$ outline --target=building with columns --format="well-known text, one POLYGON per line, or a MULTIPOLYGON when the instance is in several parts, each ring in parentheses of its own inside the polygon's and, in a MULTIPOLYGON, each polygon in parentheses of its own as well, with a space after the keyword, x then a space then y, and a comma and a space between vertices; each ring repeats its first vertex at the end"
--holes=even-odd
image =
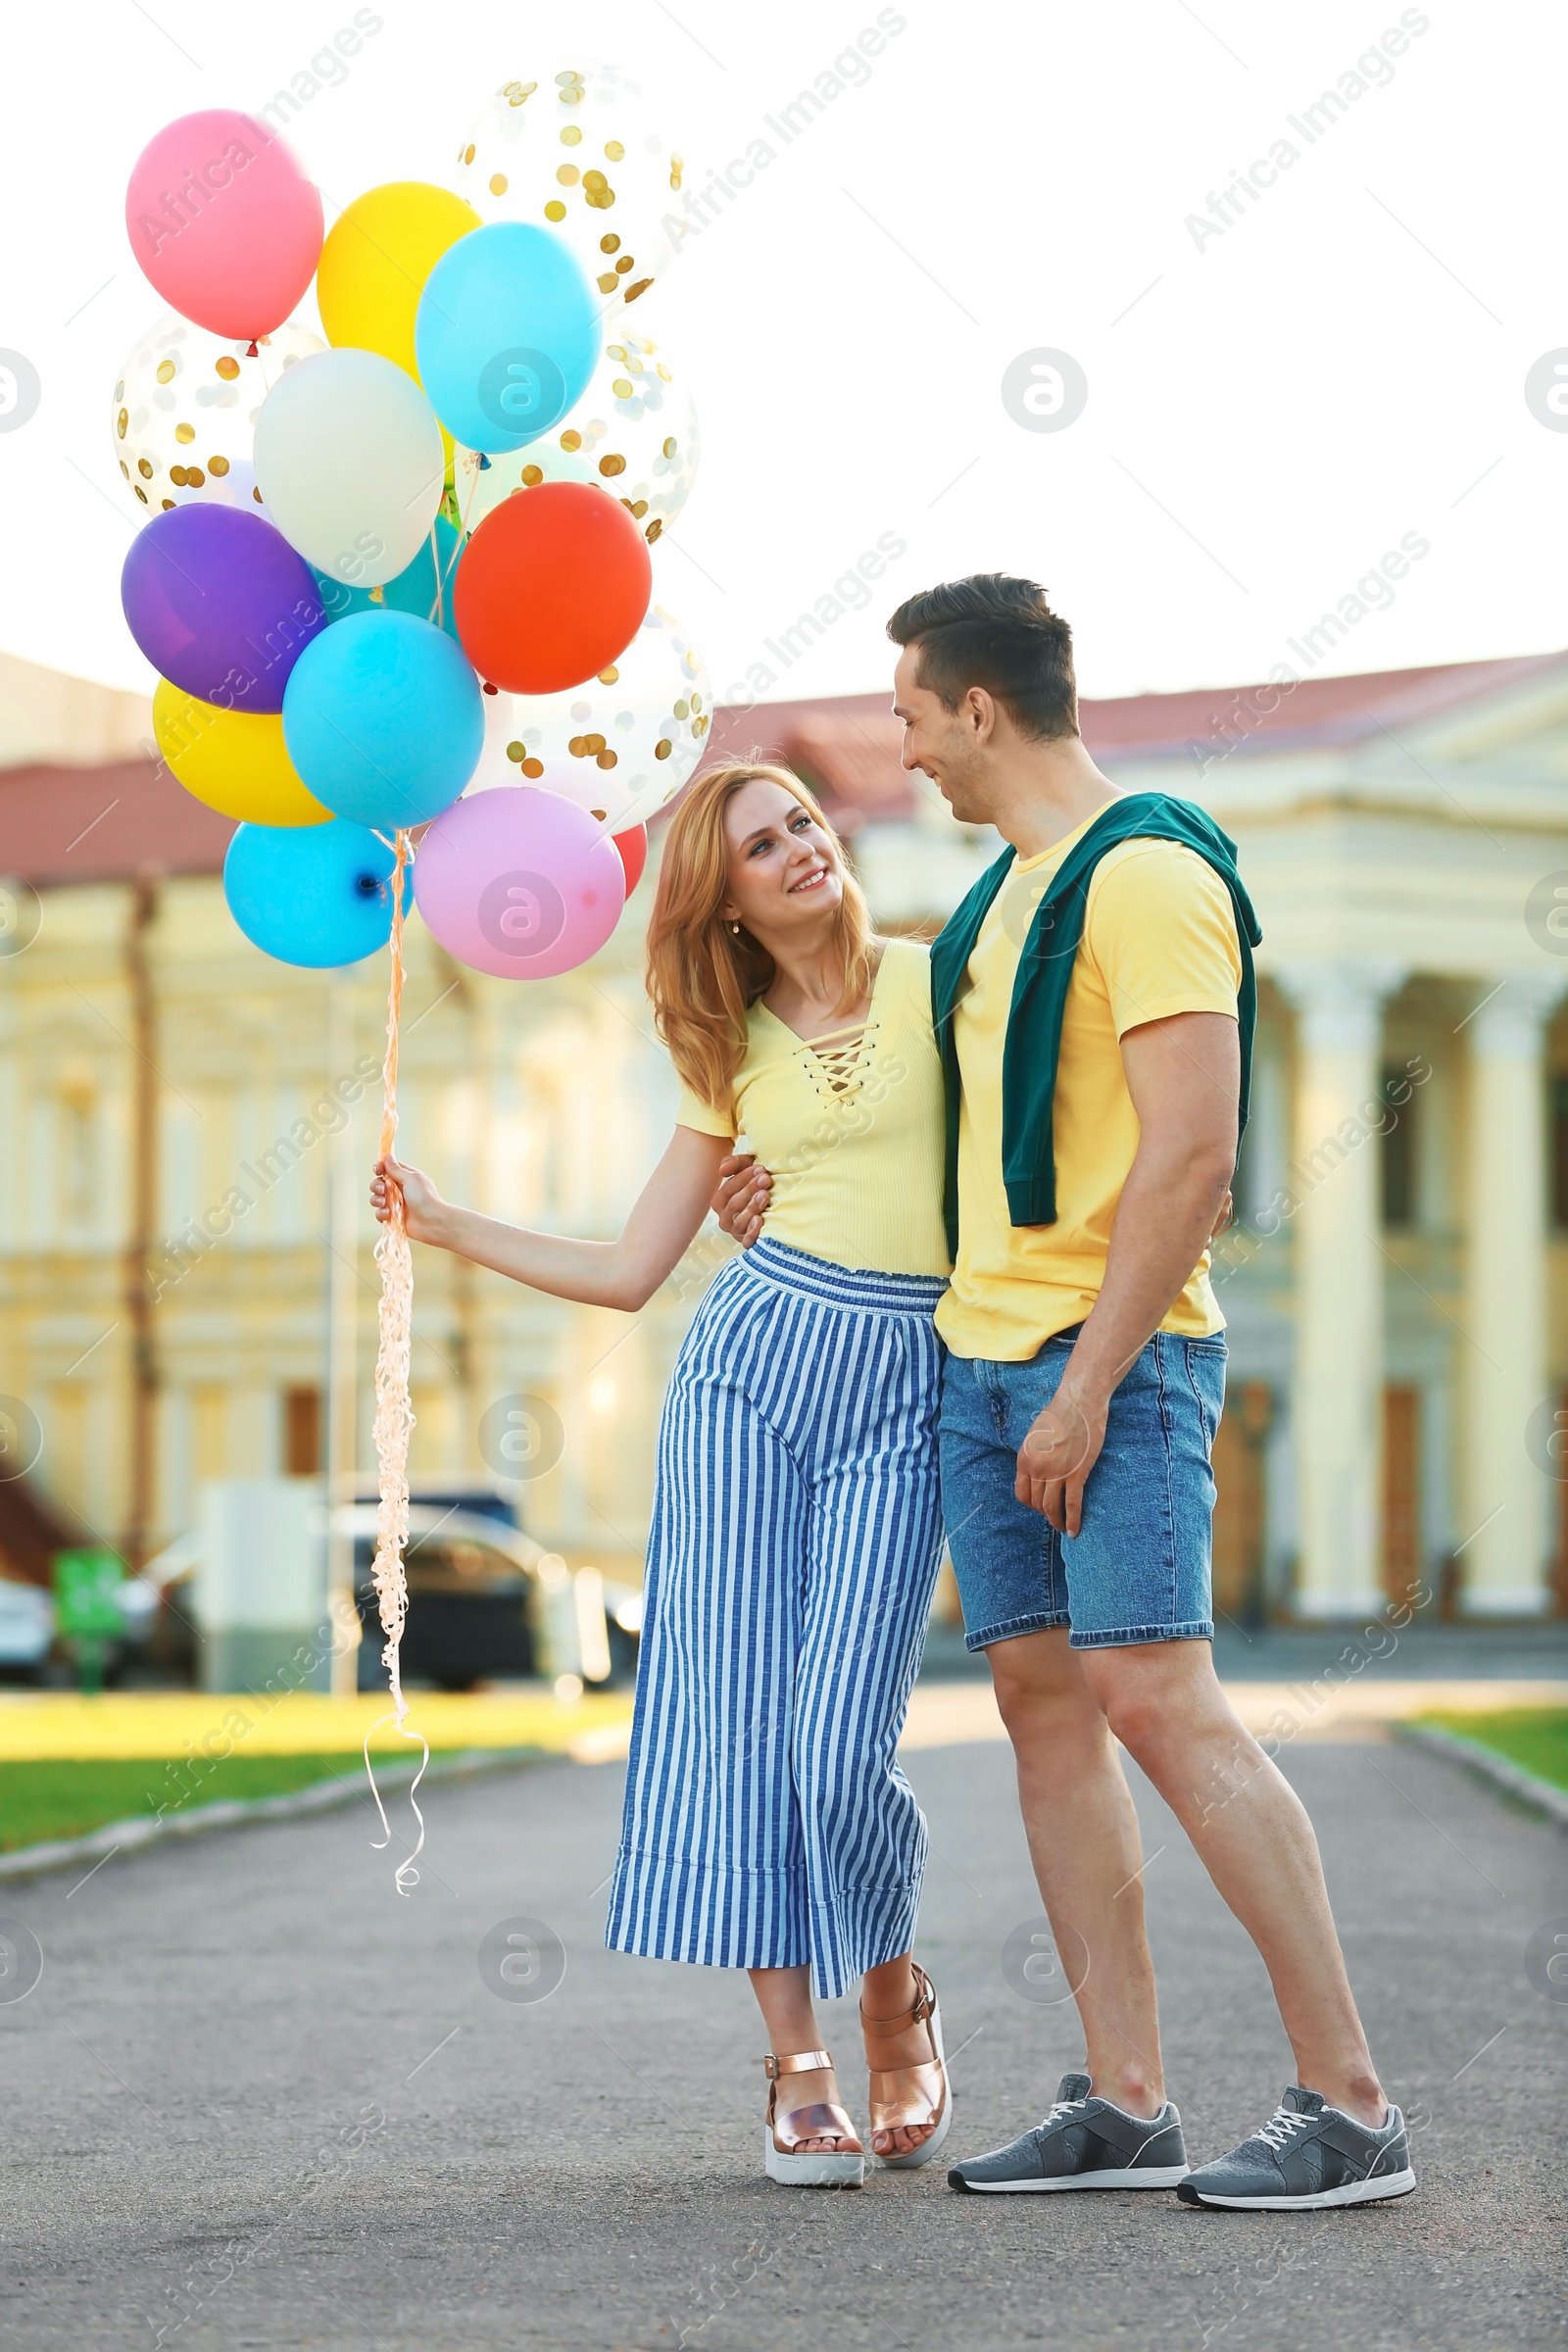
MULTIPOLYGON (((1216 1598, 1230 1617, 1357 1618, 1419 1587, 1452 1615, 1540 1616, 1562 1590, 1561 1397, 1568 1380, 1568 655, 1084 704, 1085 740, 1116 784, 1195 798, 1234 835, 1264 931, 1252 1117, 1215 1275, 1232 1337, 1231 1396, 1217 1449, 1216 1598)), ((339 977, 286 970, 251 950, 226 915, 218 875, 230 825, 189 800, 147 755, 140 699, 0 663, 0 1458, 61 1522, 143 1555, 192 1526, 206 1479, 320 1469, 328 1299, 347 1291, 360 1362, 360 1467, 367 1475, 375 1284, 362 1182, 373 1140, 373 1082, 385 989, 379 958, 339 977), (213 1215, 236 1186, 251 1197, 242 1214, 213 1215)), ((452 1193, 493 1213, 592 1235, 613 1231, 663 1142, 675 1095, 640 988, 646 879, 613 940, 583 971, 524 989, 461 970, 412 922, 399 1146, 452 1193)), ((416 1259, 415 1481, 509 1485, 532 1533, 575 1562, 633 1571, 646 1534, 656 1420, 672 1351, 723 1246, 706 1239, 642 1317, 567 1307, 426 1251, 416 1259), (520 1399, 541 1438, 519 1472, 492 1436, 520 1399)), ((821 790, 885 926, 932 932, 998 848, 900 767, 898 729, 881 695, 717 712, 711 754, 783 757, 821 790)))

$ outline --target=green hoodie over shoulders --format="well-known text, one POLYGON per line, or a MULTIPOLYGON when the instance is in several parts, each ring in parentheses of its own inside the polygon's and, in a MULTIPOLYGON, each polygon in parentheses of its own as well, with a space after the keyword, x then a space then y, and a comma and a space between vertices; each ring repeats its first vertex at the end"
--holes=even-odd
MULTIPOLYGON (((1146 793, 1120 797, 1092 821, 1065 857, 1035 908, 1019 956, 1004 1050, 1001 1152, 1008 1216, 1013 1227, 1046 1226, 1056 1222, 1056 1171, 1054 1143, 1054 1109, 1063 1018, 1094 873, 1108 851, 1136 838, 1175 843, 1204 859, 1226 885, 1234 913, 1243 974, 1237 1004, 1241 1048, 1240 1134, 1247 1122, 1257 997, 1252 953, 1262 936, 1237 866, 1235 843, 1198 807, 1165 794, 1146 793)), ((957 1260, 960 1076, 953 1016, 963 993, 969 960, 984 922, 1016 858, 1010 846, 970 890, 933 946, 931 959, 932 1010, 945 1078, 945 1216, 950 1250, 957 1260)))

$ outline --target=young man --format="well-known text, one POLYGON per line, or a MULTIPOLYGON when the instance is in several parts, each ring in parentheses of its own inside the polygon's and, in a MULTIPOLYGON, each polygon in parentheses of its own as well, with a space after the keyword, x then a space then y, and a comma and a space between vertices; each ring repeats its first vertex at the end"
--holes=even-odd
POLYGON ((1402 2115, 1385 2100, 1352 2001, 1310 1825, 1298 1798, 1229 1707, 1212 1669, 1210 1582, 1211 1446, 1223 1400, 1225 1347, 1206 1255, 1234 1165, 1251 1044, 1253 920, 1225 836, 1192 805, 1157 795, 1123 796, 1096 767, 1079 736, 1070 631, 1033 582, 985 574, 914 596, 890 620, 906 766, 925 772, 964 823, 994 825, 1010 848, 961 905, 933 950, 933 999, 949 1083, 948 1214, 956 1270, 937 1321, 949 1350, 942 1424, 944 1509, 970 1646, 985 1649, 1017 1762, 1020 1801, 1042 1897, 1077 1992, 1088 2056, 1036 2131, 949 2172, 954 2187, 985 2193, 1175 2185, 1186 2202, 1279 2209, 1362 2202, 1414 2188, 1402 2115), (1179 2116, 1165 2097, 1135 1814, 1116 1756, 1119 1740, 1171 1807, 1266 1964, 1297 2064, 1298 2087, 1242 2146, 1189 2174, 1179 2116))

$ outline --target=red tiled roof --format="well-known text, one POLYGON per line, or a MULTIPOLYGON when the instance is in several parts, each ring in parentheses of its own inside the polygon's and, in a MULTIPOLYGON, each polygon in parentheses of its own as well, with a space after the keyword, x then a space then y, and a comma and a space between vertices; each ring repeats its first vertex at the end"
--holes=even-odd
MULTIPOLYGON (((1081 701, 1080 720, 1085 743, 1097 760, 1182 754, 1195 742, 1232 743, 1239 755, 1254 744, 1273 753, 1309 745, 1338 746, 1414 722, 1538 673, 1568 669, 1568 654, 1555 654, 1352 675, 1301 678, 1291 687, 1249 685, 1081 701)), ((841 828, 852 833, 864 821, 907 814, 915 805, 912 785, 900 764, 901 725, 892 715, 887 693, 715 711, 710 762, 760 754, 793 763, 818 787, 841 828)))
MULTIPOLYGON (((1233 739, 1235 752, 1341 745, 1425 719, 1501 687, 1568 668, 1568 654, 1557 654, 1299 680, 1288 691, 1255 685, 1082 701, 1080 715, 1085 742, 1098 760, 1181 753, 1193 742, 1233 739)), ((99 768, 26 767, 0 773, 0 870, 39 886, 127 877, 146 861, 171 874, 218 872, 235 825, 186 795, 162 764, 136 761, 99 768)), ((899 760, 902 731, 883 693, 715 710, 707 765, 754 756, 797 766, 819 789, 842 830, 911 813, 915 793, 899 760)))
POLYGON ((867 695, 716 710, 707 766, 753 758, 776 760, 795 768, 819 790, 840 830, 850 835, 868 819, 906 816, 914 807, 914 789, 901 762, 902 724, 892 716, 888 692, 867 695))
POLYGON ((1294 684, 1250 685, 1082 702, 1080 715, 1085 742, 1098 760, 1124 754, 1177 751, 1225 731, 1262 738, 1276 751, 1300 744, 1343 744, 1439 714, 1446 710, 1540 672, 1568 666, 1568 654, 1551 654, 1351 675, 1298 678, 1294 684))
POLYGON ((30 766, 0 772, 0 871, 39 887, 127 878, 148 862, 167 874, 217 873, 236 825, 191 797, 161 762, 134 760, 96 768, 30 766))

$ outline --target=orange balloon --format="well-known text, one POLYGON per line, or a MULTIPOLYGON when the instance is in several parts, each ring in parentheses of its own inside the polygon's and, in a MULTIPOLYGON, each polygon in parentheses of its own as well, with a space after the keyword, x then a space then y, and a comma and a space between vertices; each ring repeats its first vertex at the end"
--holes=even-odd
POLYGON ((650 554, 635 520, 612 495, 589 484, 556 482, 516 491, 480 522, 460 559, 454 584, 454 614, 460 640, 481 679, 508 692, 531 695, 558 693, 598 675, 625 651, 647 612, 653 584, 650 554))

